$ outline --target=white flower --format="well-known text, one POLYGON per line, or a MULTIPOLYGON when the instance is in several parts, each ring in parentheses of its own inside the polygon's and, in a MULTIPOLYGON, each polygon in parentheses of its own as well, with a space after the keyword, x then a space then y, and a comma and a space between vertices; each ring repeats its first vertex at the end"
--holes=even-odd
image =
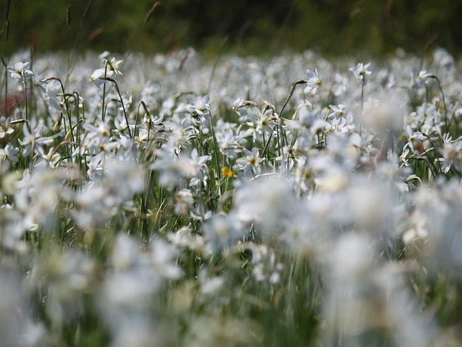
POLYGON ((208 95, 207 95, 203 97, 196 97, 194 105, 189 108, 189 112, 195 114, 201 115, 210 111, 210 99, 208 95))
POLYGON ((293 212, 293 207, 295 204, 294 197, 289 185, 283 176, 275 175, 272 177, 263 176, 246 184, 237 190, 234 201, 236 217, 241 223, 245 224, 254 222, 263 226, 265 231, 269 234, 273 234, 279 228, 286 218, 290 218, 293 212))
POLYGON ((370 69, 371 62, 365 65, 362 63, 358 63, 356 67, 352 67, 348 70, 352 72, 354 72, 353 73, 357 79, 361 79, 362 80, 364 79, 366 75, 370 75, 372 72, 370 69))
POLYGON ((339 106, 331 105, 329 107, 333 112, 329 114, 329 118, 331 118, 335 116, 338 117, 343 117, 345 114, 345 106, 341 104, 337 105, 339 106))
POLYGON ((113 78, 118 75, 122 75, 122 74, 119 69, 119 67, 123 61, 123 60, 116 61, 114 57, 110 61, 106 60, 105 61, 105 67, 103 68, 97 69, 91 74, 89 79, 90 81, 95 83, 95 84, 98 88, 102 85, 107 82, 104 78, 113 78))
POLYGON ((452 138, 448 136, 444 139, 444 147, 440 151, 444 158, 438 158, 441 163, 443 172, 448 173, 453 166, 457 171, 462 171, 462 141, 459 139, 455 141, 452 141, 452 138))
POLYGON ((409 162, 407 158, 407 157, 409 153, 409 148, 404 148, 402 153, 399 157, 399 162, 403 165, 407 167, 409 166, 409 162))
POLYGON ((204 224, 203 228, 203 232, 211 248, 216 251, 230 247, 234 241, 240 240, 243 238, 245 229, 240 228, 239 224, 234 215, 217 214, 213 217, 204 224))
POLYGON ((5 161, 7 160, 14 163, 18 162, 18 159, 17 154, 19 150, 17 147, 13 147, 9 142, 5 147, 6 148, 2 149, 0 147, 0 159, 5 161))
POLYGON ((307 82, 307 86, 304 91, 306 95, 307 94, 314 95, 319 87, 322 85, 322 81, 319 76, 318 72, 316 68, 314 72, 310 70, 306 70, 307 78, 308 76, 307 82))
POLYGON ((253 174, 256 174, 261 162, 263 161, 263 159, 259 157, 259 149, 255 147, 250 151, 243 147, 243 151, 245 156, 241 158, 237 159, 236 163, 239 169, 243 170, 246 172, 253 172, 253 174))
POLYGON ((425 70, 421 70, 418 75, 418 78, 419 82, 424 82, 427 78, 431 76, 432 75, 425 70))
POLYGON ((175 213, 178 214, 183 214, 186 216, 188 215, 188 211, 190 206, 194 203, 194 200, 191 191, 188 189, 182 189, 176 193, 175 196, 176 203, 175 208, 175 213))
POLYGON ((183 155, 176 157, 169 157, 168 153, 161 152, 160 157, 150 166, 151 170, 160 171, 159 180, 159 184, 163 186, 167 186, 172 187, 176 185, 184 178, 192 178, 196 176, 197 172, 197 164, 191 159, 183 155))
POLYGON ((122 73, 119 69, 120 66, 123 62, 123 60, 118 60, 117 62, 114 56, 110 61, 107 61, 107 69, 111 76, 114 74, 118 75, 122 75, 122 73))
POLYGON ((14 66, 8 66, 8 70, 13 78, 24 81, 29 78, 33 76, 33 73, 29 68, 30 63, 28 62, 24 63, 20 62, 16 62, 14 66))
POLYGON ((10 118, 1 116, 3 117, 0 117, 0 139, 2 139, 11 134, 15 131, 14 130, 10 125, 10 118))

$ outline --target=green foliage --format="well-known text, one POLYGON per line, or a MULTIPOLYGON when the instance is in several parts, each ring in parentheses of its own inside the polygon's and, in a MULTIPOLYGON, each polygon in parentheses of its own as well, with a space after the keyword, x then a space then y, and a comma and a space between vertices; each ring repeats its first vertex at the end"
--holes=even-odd
MULTIPOLYGON (((377 54, 387 53, 399 47, 412 51, 422 51, 430 39, 437 37, 435 44, 445 47, 454 53, 458 53, 462 37, 459 27, 458 13, 462 11, 462 1, 432 1, 428 0, 384 1, 345 1, 335 0, 313 1, 246 1, 242 0, 230 2, 225 1, 187 0, 164 1, 155 9, 145 24, 145 19, 153 4, 151 0, 132 1, 126 0, 92 0, 84 1, 70 0, 66 2, 57 0, 41 1, 6 0, 5 7, 9 4, 9 38, 6 52, 11 53, 21 48, 33 47, 39 51, 66 51, 75 47, 81 50, 103 51, 109 47, 114 51, 124 51, 131 50, 152 53, 188 46, 205 49, 212 52, 218 51, 226 37, 226 49, 244 53, 270 54, 284 49, 301 50, 316 48, 327 54, 352 53, 358 50, 365 50, 377 54), (70 23, 67 14, 68 6, 70 10, 70 23)), ((3 35, 6 31, 6 16, 2 21, 3 35)))

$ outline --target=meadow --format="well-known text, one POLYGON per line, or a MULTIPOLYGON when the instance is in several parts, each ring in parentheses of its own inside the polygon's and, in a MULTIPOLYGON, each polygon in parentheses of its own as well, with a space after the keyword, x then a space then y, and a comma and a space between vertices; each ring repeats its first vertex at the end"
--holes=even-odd
POLYGON ((3 64, 0 87, 0 346, 135 346, 458 346, 462 344, 462 186, 462 64, 441 47, 422 58, 400 50, 380 61, 359 61, 349 56, 330 60, 312 51, 264 58, 222 55, 215 59, 205 58, 191 48, 152 56, 134 53, 45 54, 31 57, 28 51, 17 52, 3 64))

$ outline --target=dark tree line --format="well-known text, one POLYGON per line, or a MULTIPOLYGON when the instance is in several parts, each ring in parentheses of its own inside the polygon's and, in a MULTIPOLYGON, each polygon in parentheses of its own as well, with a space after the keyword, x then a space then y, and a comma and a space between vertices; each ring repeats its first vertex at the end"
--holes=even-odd
POLYGON ((85 49, 121 51, 132 50, 151 53, 189 46, 215 52, 223 46, 226 50, 242 53, 270 54, 287 48, 298 51, 310 48, 318 49, 327 54, 351 53, 362 49, 377 54, 387 53, 399 47, 412 52, 421 52, 430 41, 455 53, 459 53, 462 46, 462 21, 458 18, 462 12, 462 0, 318 0, 314 1, 300 0, 233 0, 165 0, 153 8, 154 0, 50 0, 44 1, 22 0, 1 0, 4 15, 1 20, 1 51, 4 56, 18 49, 32 47, 37 51, 85 49))

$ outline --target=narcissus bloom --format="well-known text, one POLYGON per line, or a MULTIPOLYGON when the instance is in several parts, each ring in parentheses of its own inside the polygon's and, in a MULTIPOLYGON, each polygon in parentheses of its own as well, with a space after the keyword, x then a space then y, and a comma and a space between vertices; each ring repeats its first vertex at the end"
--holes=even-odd
POLYGON ((354 72, 353 73, 357 79, 361 79, 362 80, 364 79, 366 75, 370 75, 372 72, 370 69, 371 62, 365 65, 363 64, 365 63, 358 63, 356 67, 352 67, 348 70, 352 72, 354 72))
POLYGON ((10 71, 11 77, 20 80, 25 80, 33 76, 33 72, 29 69, 30 62, 21 63, 23 62, 18 62, 13 66, 8 66, 8 71, 10 71))
POLYGON ((322 85, 322 81, 319 76, 317 69, 316 68, 314 72, 310 70, 306 70, 307 78, 308 76, 307 82, 307 86, 304 91, 307 94, 314 95, 319 87, 322 85))

